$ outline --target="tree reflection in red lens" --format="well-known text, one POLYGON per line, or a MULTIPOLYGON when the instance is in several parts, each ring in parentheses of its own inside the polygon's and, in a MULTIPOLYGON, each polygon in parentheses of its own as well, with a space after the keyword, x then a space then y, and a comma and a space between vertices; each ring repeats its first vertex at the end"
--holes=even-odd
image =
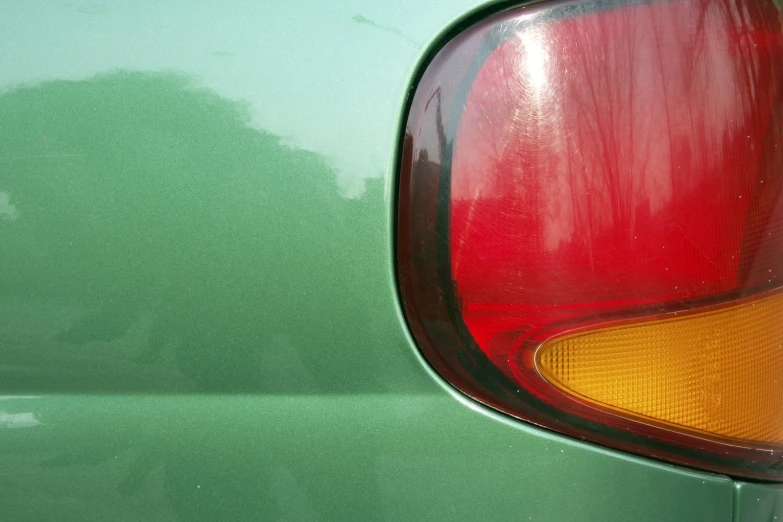
POLYGON ((451 175, 451 267, 464 321, 478 345, 504 372, 515 374, 516 352, 525 344, 568 328, 574 320, 600 322, 614 312, 648 314, 667 309, 685 309, 705 300, 783 285, 783 213, 781 208, 783 43, 779 14, 773 4, 752 0, 704 1, 642 4, 523 26, 500 45, 481 66, 467 97, 455 141, 451 175))

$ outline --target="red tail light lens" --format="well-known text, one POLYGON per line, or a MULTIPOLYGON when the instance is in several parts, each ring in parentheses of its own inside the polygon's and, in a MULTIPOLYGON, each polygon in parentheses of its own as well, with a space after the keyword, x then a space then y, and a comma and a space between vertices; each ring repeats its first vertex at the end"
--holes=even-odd
POLYGON ((762 0, 692 0, 621 3, 592 1, 543 4, 499 15, 466 31, 444 47, 425 71, 414 97, 404 142, 399 224, 399 265, 403 301, 415 337, 436 369, 463 392, 506 413, 562 432, 621 449, 740 476, 768 479, 783 479, 783 171, 783 23, 776 4, 762 0))

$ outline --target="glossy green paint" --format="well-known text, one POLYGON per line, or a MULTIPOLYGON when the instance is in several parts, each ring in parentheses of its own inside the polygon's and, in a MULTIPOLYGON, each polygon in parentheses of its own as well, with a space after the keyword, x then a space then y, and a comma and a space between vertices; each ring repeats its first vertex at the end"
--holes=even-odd
POLYGON ((772 522, 783 519, 783 486, 768 484, 744 483, 736 483, 735 488, 735 514, 734 521, 739 522, 772 522))
POLYGON ((531 429, 522 429, 471 409, 444 393, 396 393, 392 394, 310 395, 62 396, 4 400, 2 420, 16 419, 18 430, 3 430, 0 440, 4 448, 0 462, 0 510, 15 520, 225 520, 229 519, 300 520, 599 520, 731 520, 731 487, 727 480, 625 458, 531 429))
POLYGON ((301 5, 209 1, 85 4, 0 1, 0 394, 0 514, 14 520, 315 519, 731 520, 734 490, 731 480, 608 451, 501 417, 462 398, 429 370, 410 339, 400 311, 392 262, 397 149, 407 97, 423 58, 445 31, 482 7, 477 0, 311 2, 301 5))

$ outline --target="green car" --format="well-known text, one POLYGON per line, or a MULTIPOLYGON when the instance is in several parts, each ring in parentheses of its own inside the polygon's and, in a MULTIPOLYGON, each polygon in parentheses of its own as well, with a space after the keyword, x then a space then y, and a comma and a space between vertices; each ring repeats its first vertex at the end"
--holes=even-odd
POLYGON ((0 520, 334 520, 783 521, 783 407, 783 14, 774 0, 551 0, 534 3, 482 0, 299 2, 201 1, 6 2, 0 9, 0 520))

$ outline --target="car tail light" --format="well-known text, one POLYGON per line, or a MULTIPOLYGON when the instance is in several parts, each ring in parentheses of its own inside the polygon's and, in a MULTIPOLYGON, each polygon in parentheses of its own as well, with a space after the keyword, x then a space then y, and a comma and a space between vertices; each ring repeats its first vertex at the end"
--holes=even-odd
POLYGON ((762 0, 695 0, 614 2, 588 1, 543 3, 502 13, 460 33, 435 56, 423 74, 413 99, 403 146, 398 239, 399 274, 404 305, 413 333, 427 358, 446 379, 473 398, 516 417, 604 445, 737 476, 783 480, 783 51, 782 15, 774 3, 762 0))

